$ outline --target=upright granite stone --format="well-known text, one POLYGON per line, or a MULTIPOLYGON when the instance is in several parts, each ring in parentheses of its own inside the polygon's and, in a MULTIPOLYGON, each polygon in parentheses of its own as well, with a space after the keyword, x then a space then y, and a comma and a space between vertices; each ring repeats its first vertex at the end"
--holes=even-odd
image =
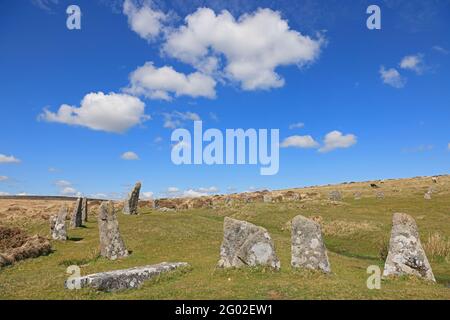
POLYGON ((70 226, 71 228, 75 228, 83 226, 82 225, 82 199, 80 198, 78 198, 74 207, 71 219, 70 226))
POLYGON ((87 198, 83 198, 82 201, 81 211, 82 213, 82 221, 83 223, 88 221, 88 202, 87 198))
POLYGON ((383 276, 391 276, 412 275, 424 278, 431 281, 435 281, 435 279, 431 267, 421 244, 418 229, 415 220, 409 215, 402 213, 395 213, 393 217, 393 224, 389 246, 389 250, 384 269, 383 276))
POLYGON ((261 227, 257 226, 245 221, 241 221, 226 217, 224 218, 224 236, 220 251, 220 259, 218 263, 218 267, 223 268, 230 268, 234 267, 238 268, 248 266, 252 267, 257 266, 268 266, 276 270, 280 269, 280 262, 275 252, 274 244, 267 230, 261 227))
POLYGON ((314 221, 299 215, 292 220, 291 227, 291 264, 293 268, 304 268, 323 271, 323 272, 327 273, 331 272, 330 264, 328 258, 326 248, 324 244, 320 225, 314 221))
POLYGON ((119 227, 113 202, 109 200, 108 202, 104 202, 100 205, 98 217, 99 234, 100 238, 100 255, 112 260, 128 256, 128 252, 119 231, 119 227))
POLYGON ((141 183, 137 182, 133 189, 129 194, 127 199, 126 199, 124 204, 123 213, 129 215, 137 215, 138 213, 138 208, 139 196, 141 187, 141 183))
POLYGON ((342 199, 342 195, 340 191, 334 190, 329 193, 329 200, 334 201, 341 201, 342 199))
POLYGON ((432 193, 428 191, 428 193, 427 191, 424 195, 424 199, 427 200, 431 200, 432 198, 432 193))
POLYGON ((62 206, 58 214, 50 217, 50 226, 52 239, 57 240, 63 240, 63 241, 67 240, 67 236, 66 225, 65 223, 68 212, 67 207, 63 206, 62 206))
POLYGON ((118 270, 93 274, 80 277, 71 278, 70 280, 65 281, 65 288, 70 289, 80 289, 86 287, 91 287, 97 290, 109 292, 127 289, 135 289, 140 287, 145 281, 156 277, 160 275, 174 270, 180 268, 185 268, 189 267, 189 264, 182 262, 169 263, 164 262, 159 264, 133 268, 122 270, 118 270))

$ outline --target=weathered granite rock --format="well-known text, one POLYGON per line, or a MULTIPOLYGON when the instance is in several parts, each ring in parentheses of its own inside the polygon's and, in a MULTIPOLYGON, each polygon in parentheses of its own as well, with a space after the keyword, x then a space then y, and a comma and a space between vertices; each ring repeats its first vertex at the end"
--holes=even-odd
POLYGON ((139 193, 140 195, 141 183, 137 182, 134 187, 132 191, 129 193, 128 197, 125 201, 123 211, 124 214, 133 215, 137 215, 138 213, 139 193))
POLYGON ((65 225, 67 215, 68 213, 67 207, 63 206, 62 206, 59 211, 58 215, 50 217, 50 223, 51 235, 54 240, 67 240, 67 236, 66 223, 65 225))
POLYGON ((342 195, 340 191, 334 190, 329 193, 329 200, 334 201, 341 201, 342 199, 342 195))
POLYGON ((326 248, 324 244, 320 225, 314 221, 299 215, 292 220, 291 229, 291 265, 295 268, 304 268, 316 270, 320 270, 326 273, 331 272, 330 264, 328 258, 326 248))
POLYGON ((361 192, 356 192, 354 195, 354 200, 360 200, 362 196, 361 192))
POLYGON ((82 215, 82 222, 87 222, 88 220, 88 202, 87 198, 83 198, 82 201, 81 211, 82 215))
POLYGON ((238 268, 246 266, 268 266, 275 269, 280 269, 280 262, 275 252, 275 248, 272 240, 266 229, 252 224, 248 222, 225 217, 224 222, 224 236, 220 251, 220 259, 218 263, 218 267, 223 268, 230 268, 234 267, 238 268))
POLYGON ((80 198, 78 198, 74 207, 71 219, 70 226, 71 228, 75 228, 83 226, 82 225, 82 199, 80 198))
POLYGON ((91 287, 101 291, 108 291, 106 292, 128 289, 134 289, 140 287, 143 283, 145 281, 160 275, 160 274, 172 271, 176 269, 189 266, 189 264, 182 262, 169 263, 164 262, 159 264, 132 268, 128 269, 111 271, 107 272, 93 274, 75 278, 65 281, 65 288, 76 288, 91 287))
POLYGON ((381 200, 385 198, 385 196, 384 192, 380 192, 382 191, 376 193, 376 198, 381 200))
POLYGON ((393 217, 393 224, 389 246, 389 250, 384 269, 383 276, 389 276, 412 275, 424 278, 431 281, 435 281, 435 279, 430 265, 421 244, 418 229, 415 220, 409 215, 402 213, 395 213, 393 217))
POLYGON ((428 192, 424 194, 424 199, 427 200, 431 200, 432 198, 432 193, 430 192, 428 192))
POLYGON ((100 255, 112 260, 128 256, 128 252, 119 231, 119 227, 113 202, 109 200, 108 202, 104 202, 100 205, 98 217, 98 221, 100 240, 100 255))
POLYGON ((269 194, 267 194, 263 196, 263 202, 266 203, 271 203, 273 200, 271 195, 269 194))

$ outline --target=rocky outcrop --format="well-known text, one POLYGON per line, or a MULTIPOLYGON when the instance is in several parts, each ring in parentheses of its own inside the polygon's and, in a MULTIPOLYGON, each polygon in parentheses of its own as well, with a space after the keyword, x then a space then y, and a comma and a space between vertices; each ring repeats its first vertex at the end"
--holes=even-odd
POLYGON ((50 226, 52 239, 57 240, 63 240, 61 241, 67 240, 66 219, 68 212, 67 207, 63 206, 62 206, 59 211, 58 215, 50 217, 50 226))
POLYGON ((121 270, 98 273, 70 279, 65 282, 65 288, 73 289, 74 288, 80 289, 86 287, 91 287, 97 290, 106 292, 139 288, 145 281, 156 277, 160 275, 174 270, 180 268, 185 268, 189 266, 187 263, 181 262, 170 263, 164 262, 156 265, 150 265, 121 270))
POLYGON ((100 205, 98 217, 98 222, 100 241, 100 252, 101 256, 105 257, 112 260, 128 256, 128 252, 119 231, 119 227, 113 202, 109 200, 108 202, 104 202, 100 205))
POLYGON ((226 217, 224 221, 224 236, 220 251, 220 259, 218 263, 218 267, 223 268, 230 268, 234 267, 238 268, 247 266, 251 267, 260 266, 267 266, 276 269, 280 269, 280 262, 275 252, 274 244, 267 230, 261 227, 257 226, 245 221, 241 221, 226 217))
POLYGON ((323 271, 323 272, 327 273, 331 272, 330 264, 328 259, 327 252, 323 239, 320 225, 314 221, 299 215, 292 220, 291 227, 291 264, 293 268, 304 268, 323 271))
POLYGON ((82 199, 80 198, 78 198, 74 207, 71 219, 70 226, 72 228, 77 228, 82 226, 82 199))
POLYGON ((125 201, 123 211, 124 214, 131 215, 137 215, 138 213, 139 193, 140 195, 141 183, 137 182, 134 187, 132 191, 129 193, 128 197, 125 201))
POLYGON ((418 229, 415 220, 409 215, 402 213, 395 213, 393 217, 393 223, 389 247, 388 255, 386 259, 383 276, 391 276, 412 275, 427 279, 434 282, 435 280, 431 267, 421 244, 418 229))

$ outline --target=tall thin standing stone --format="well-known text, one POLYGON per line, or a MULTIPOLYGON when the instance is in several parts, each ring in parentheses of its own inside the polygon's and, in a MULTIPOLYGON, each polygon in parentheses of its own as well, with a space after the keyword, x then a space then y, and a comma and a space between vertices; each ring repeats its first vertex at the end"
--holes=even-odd
POLYGON ((82 222, 87 222, 88 220, 88 200, 87 198, 83 198, 82 201, 82 205, 81 209, 82 215, 82 222))
POLYGON ((66 206, 62 206, 59 211, 58 215, 50 217, 50 223, 51 235, 54 240, 67 240, 67 235, 66 226, 65 224, 68 211, 66 206))
POLYGON ((98 220, 99 231, 100 241, 100 255, 112 260, 128 256, 128 252, 119 231, 119 227, 113 202, 109 201, 107 202, 102 202, 99 209, 98 220))
POLYGON ((126 199, 124 204, 123 213, 129 215, 137 215, 138 213, 138 208, 139 196, 141 187, 141 183, 137 182, 133 189, 129 194, 127 199, 126 199))
POLYGON ((70 224, 71 228, 75 228, 83 226, 82 225, 82 200, 83 199, 79 198, 77 200, 74 208, 73 211, 70 224))

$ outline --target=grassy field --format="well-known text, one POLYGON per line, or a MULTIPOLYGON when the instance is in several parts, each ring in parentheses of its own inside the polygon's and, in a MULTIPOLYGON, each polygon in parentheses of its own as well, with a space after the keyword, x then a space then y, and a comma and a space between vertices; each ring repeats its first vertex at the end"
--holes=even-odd
MULTIPOLYGON (((427 178, 386 181, 380 189, 385 193, 385 200, 376 199, 368 183, 360 183, 302 189, 301 192, 319 192, 322 196, 318 199, 274 204, 254 203, 207 209, 172 212, 162 212, 144 208, 138 216, 118 215, 122 235, 131 254, 128 258, 117 261, 109 261, 98 256, 98 233, 97 224, 93 216, 85 227, 70 231, 71 240, 64 242, 52 241, 54 252, 50 255, 19 262, 0 271, 0 298, 7 299, 356 299, 450 299, 450 266, 448 252, 448 240, 450 236, 450 177, 442 177, 431 200, 424 200, 423 195, 432 182, 427 178), (438 284, 434 284, 408 277, 383 280, 381 290, 370 290, 366 288, 367 268, 370 264, 383 267, 384 262, 380 256, 380 250, 389 238, 393 212, 406 212, 415 218, 438 284), (281 271, 275 272, 265 269, 215 270, 223 234, 223 220, 225 216, 248 221, 266 228, 272 235, 281 264, 281 271), (113 293, 101 293, 86 289, 70 291, 64 289, 67 265, 80 265, 83 275, 98 272, 157 263, 163 261, 182 261, 190 263, 192 269, 178 271, 147 282, 140 289, 113 293), (317 272, 292 270, 290 266, 290 239, 289 220, 299 214, 321 220, 332 269, 332 275, 325 275, 317 272), (328 190, 342 190, 344 197, 343 201, 334 203, 325 199, 328 190), (430 234, 439 234, 441 238, 438 244, 427 243, 430 234), (353 191, 361 191, 364 197, 360 200, 353 200, 353 191), (437 253, 435 246, 443 246, 442 253, 437 253)), ((49 227, 46 219, 0 219, 0 225, 18 226, 32 233, 49 236, 49 227)))

